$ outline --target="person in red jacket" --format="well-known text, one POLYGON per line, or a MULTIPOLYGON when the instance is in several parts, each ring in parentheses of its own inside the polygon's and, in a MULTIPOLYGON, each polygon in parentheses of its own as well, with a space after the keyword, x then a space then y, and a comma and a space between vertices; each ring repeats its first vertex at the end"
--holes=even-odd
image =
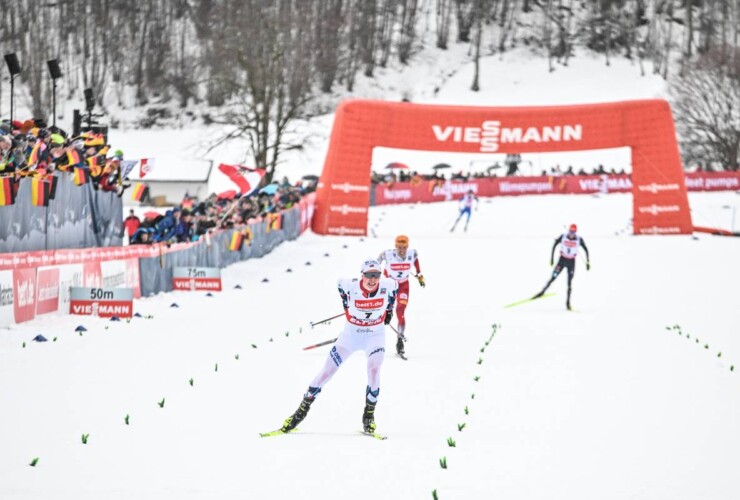
POLYGON ((378 259, 381 263, 385 262, 385 275, 394 280, 398 283, 398 296, 396 314, 398 325, 397 353, 401 356, 405 355, 404 343, 405 337, 404 333, 406 325, 405 312, 408 303, 410 287, 409 280, 413 266, 416 272, 415 276, 421 287, 425 287, 424 277, 421 273, 417 250, 409 248, 409 238, 405 235, 398 235, 395 240, 395 248, 383 251, 378 259))
POLYGON ((129 216, 124 220, 124 226, 126 231, 129 238, 130 239, 136 232, 138 230, 141 223, 140 219, 134 214, 134 210, 132 209, 129 216))

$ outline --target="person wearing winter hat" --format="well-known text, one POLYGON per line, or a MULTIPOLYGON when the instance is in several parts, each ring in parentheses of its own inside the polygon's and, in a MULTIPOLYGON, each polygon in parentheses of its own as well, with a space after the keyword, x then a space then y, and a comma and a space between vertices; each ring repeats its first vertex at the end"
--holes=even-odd
POLYGON ((339 279, 338 289, 345 313, 346 321, 343 331, 336 340, 321 370, 311 382, 297 410, 285 420, 280 432, 286 433, 292 431, 306 416, 311 406, 324 386, 333 376, 345 360, 356 351, 363 350, 367 357, 367 371, 368 381, 365 393, 366 403, 362 418, 363 429, 365 433, 375 435, 376 426, 374 417, 380 389, 379 384, 380 369, 384 360, 385 346, 385 325, 389 324, 392 317, 397 285, 393 280, 381 277, 382 270, 380 262, 374 259, 369 259, 364 261, 360 267, 360 279, 339 279))
POLYGON ((550 266, 554 264, 554 253, 556 248, 560 245, 560 257, 558 263, 553 269, 551 277, 542 290, 532 298, 535 299, 542 297, 551 284, 554 282, 563 269, 567 269, 568 273, 566 308, 571 311, 571 301, 572 283, 575 271, 575 260, 578 253, 579 247, 583 247, 586 257, 586 269, 590 271, 590 258, 588 249, 582 237, 577 234, 577 225, 572 223, 569 227, 568 232, 556 237, 551 252, 550 266))
POLYGON ((395 281, 398 286, 398 299, 396 309, 396 313, 398 325, 398 337, 396 345, 397 354, 405 358, 405 349, 404 345, 406 322, 405 311, 409 301, 410 287, 409 280, 413 266, 416 272, 415 276, 421 287, 425 288, 425 281, 420 269, 420 265, 417 251, 409 246, 409 238, 405 235, 398 235, 395 240, 395 247, 382 252, 378 258, 379 262, 385 263, 385 275, 395 281))

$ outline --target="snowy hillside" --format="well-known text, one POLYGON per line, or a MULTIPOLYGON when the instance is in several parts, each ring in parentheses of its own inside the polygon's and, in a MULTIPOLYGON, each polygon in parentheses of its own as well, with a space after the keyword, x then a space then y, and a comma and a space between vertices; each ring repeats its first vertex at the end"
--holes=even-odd
MULTIPOLYGON (((556 72, 548 72, 546 60, 528 55, 523 50, 481 59, 482 89, 478 92, 471 91, 472 69, 462 45, 447 51, 427 47, 409 66, 377 71, 377 79, 360 79, 353 97, 396 100, 406 96, 419 103, 494 106, 574 104, 665 97, 665 83, 658 75, 641 76, 639 66, 626 60, 613 60, 608 68, 602 58, 583 54, 571 61, 568 67, 558 66, 556 72)), ((199 159, 212 160, 216 166, 221 162, 251 164, 246 156, 243 142, 231 142, 207 152, 208 147, 223 134, 223 127, 201 127, 172 130, 113 130, 110 139, 131 158, 157 157, 157 168, 173 176, 199 159)), ((277 179, 285 175, 294 180, 306 174, 320 174, 333 120, 330 114, 305 123, 296 123, 296 132, 307 139, 303 150, 287 153, 277 172, 277 179)), ((629 168, 628 152, 617 150, 598 153, 583 153, 579 156, 545 155, 527 155, 522 159, 536 171, 577 158, 590 170, 599 163, 611 163, 617 168, 629 168)), ((471 155, 458 160, 454 155, 428 154, 429 161, 418 160, 412 167, 426 173, 437 163, 446 162, 466 171, 477 156, 471 155)), ((401 152, 378 149, 372 165, 376 171, 392 161, 408 161, 408 156, 401 152)), ((232 188, 230 181, 214 170, 209 185, 214 192, 232 188)), ((486 160, 495 160, 495 155, 487 155, 486 160)))

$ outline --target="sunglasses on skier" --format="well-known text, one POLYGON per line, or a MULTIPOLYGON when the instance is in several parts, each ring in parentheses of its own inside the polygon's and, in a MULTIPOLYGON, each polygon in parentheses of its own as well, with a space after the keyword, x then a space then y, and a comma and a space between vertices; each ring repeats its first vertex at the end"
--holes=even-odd
POLYGON ((380 278, 381 274, 380 272, 376 272, 372 271, 374 272, 367 272, 363 273, 363 276, 366 278, 370 279, 374 278, 376 279, 380 278))

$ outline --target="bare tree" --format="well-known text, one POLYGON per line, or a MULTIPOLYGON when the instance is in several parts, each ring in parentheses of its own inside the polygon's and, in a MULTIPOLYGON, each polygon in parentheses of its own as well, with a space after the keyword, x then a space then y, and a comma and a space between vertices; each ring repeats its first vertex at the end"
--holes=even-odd
MULTIPOLYGON (((723 55, 719 50, 704 56, 696 62, 688 65, 684 76, 673 79, 669 87, 672 97, 672 107, 681 144, 684 162, 711 164, 721 168, 735 168, 740 160, 740 64, 727 65, 722 62, 723 55)), ((734 54, 738 53, 740 49, 734 47, 734 54)))
POLYGON ((313 46, 315 42, 313 36, 305 34, 301 28, 307 22, 312 22, 313 11, 310 3, 299 0, 283 0, 268 7, 260 0, 247 0, 232 10, 230 18, 230 29, 234 58, 233 63, 238 68, 236 81, 231 82, 236 96, 234 106, 216 121, 232 126, 231 132, 224 136, 221 142, 236 138, 247 139, 248 149, 256 166, 267 170, 266 183, 271 181, 282 152, 290 148, 301 147, 301 143, 293 143, 288 136, 291 122, 303 116, 307 104, 313 95, 311 84, 314 75, 313 46), (249 37, 250 43, 240 43, 249 37))
POLYGON ((436 47, 444 50, 448 48, 452 6, 452 0, 437 0, 436 7, 436 47))
POLYGON ((398 46, 398 51, 399 59, 402 64, 407 64, 411 56, 413 45, 415 38, 415 28, 417 16, 417 6, 418 0, 402 0, 401 3, 400 30, 398 46))

